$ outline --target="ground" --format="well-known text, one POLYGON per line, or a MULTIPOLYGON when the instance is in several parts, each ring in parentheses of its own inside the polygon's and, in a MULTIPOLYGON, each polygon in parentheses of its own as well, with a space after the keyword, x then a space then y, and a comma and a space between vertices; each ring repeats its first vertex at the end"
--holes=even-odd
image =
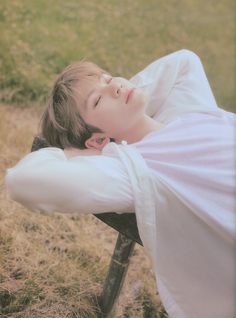
MULTIPOLYGON (((4 178, 7 168, 12 166, 24 155, 29 152, 33 137, 37 132, 41 109, 36 107, 23 109, 1 104, 0 109, 0 146, 1 150, 0 159, 0 203, 0 316, 16 318, 60 318, 64 317, 95 318, 98 314, 98 307, 95 298, 100 294, 118 233, 107 226, 91 215, 70 215, 56 214, 48 216, 33 213, 10 199, 6 192, 4 178)), ((149 261, 142 247, 136 245, 123 289, 112 317, 116 318, 121 317, 165 317, 160 302, 160 298, 156 291, 156 285, 149 261)))

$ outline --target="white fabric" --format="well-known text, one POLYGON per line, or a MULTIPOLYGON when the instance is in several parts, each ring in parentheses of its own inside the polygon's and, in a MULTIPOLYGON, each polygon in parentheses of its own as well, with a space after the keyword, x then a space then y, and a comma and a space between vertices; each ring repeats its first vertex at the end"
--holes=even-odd
POLYGON ((232 114, 220 110, 211 114, 189 114, 177 119, 158 132, 154 132, 148 135, 141 141, 131 146, 108 144, 104 149, 102 153, 113 156, 117 155, 128 172, 135 199, 135 208, 140 236, 149 255, 152 260, 157 279, 159 292, 166 309, 171 317, 201 317, 206 318, 235 317, 235 267, 236 263, 235 254, 236 225, 235 204, 235 159, 233 150, 235 146, 234 128, 236 123, 236 117, 232 114))
MULTIPOLYGON (((79 213, 99 213, 112 211, 121 212, 134 212, 134 202, 130 187, 129 180, 117 161, 108 159, 103 156, 91 158, 90 156, 73 158, 68 160, 60 149, 47 148, 28 155, 18 164, 13 168, 7 170, 6 179, 6 184, 11 197, 32 210, 49 213, 55 211, 66 212, 75 211, 79 213), (108 185, 108 181, 110 186, 104 186, 101 192, 101 185, 108 185)), ((146 113, 165 124, 173 120, 182 114, 195 111, 208 112, 217 109, 216 104, 200 60, 195 53, 187 50, 181 50, 159 59, 149 65, 143 70, 130 79, 134 84, 147 90, 150 97, 146 113)))
POLYGON ((147 114, 160 122, 166 124, 181 115, 190 112, 213 112, 217 107, 217 105, 199 57, 194 53, 188 50, 180 50, 159 59, 150 64, 142 71, 131 78, 132 82, 140 87, 142 87, 147 91, 150 96, 150 98, 147 109, 147 114))
POLYGON ((8 170, 6 178, 6 184, 11 197, 33 211, 45 213, 50 213, 56 211, 66 213, 75 212, 82 213, 125 212, 134 212, 132 194, 129 180, 120 162, 116 159, 103 156, 85 156, 75 157, 68 159, 61 149, 51 147, 42 149, 27 155, 14 167, 8 170))
POLYGON ((234 318, 232 299, 234 295, 233 283, 235 278, 233 270, 234 261, 233 242, 235 220, 233 213, 232 185, 234 169, 233 164, 233 115, 220 110, 217 106, 199 58, 193 53, 187 50, 182 50, 155 61, 131 79, 137 86, 141 86, 150 93, 150 100, 147 109, 147 113, 168 126, 159 131, 149 134, 141 141, 132 146, 116 146, 112 143, 103 148, 105 156, 66 158, 61 150, 53 148, 44 149, 28 155, 14 167, 7 171, 6 182, 10 195, 16 200, 33 210, 87 213, 95 213, 112 211, 119 212, 136 212, 140 234, 153 263, 153 267, 158 279, 158 288, 166 309, 172 318, 219 317, 234 318), (121 152, 125 156, 121 161, 121 152))

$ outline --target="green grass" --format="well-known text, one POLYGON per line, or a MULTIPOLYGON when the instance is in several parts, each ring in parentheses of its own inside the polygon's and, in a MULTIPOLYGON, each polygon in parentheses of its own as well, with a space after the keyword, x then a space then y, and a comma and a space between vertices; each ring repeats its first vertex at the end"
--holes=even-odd
MULTIPOLYGON (((103 0, 36 0, 0 0, 0 97, 2 102, 24 106, 43 104, 54 77, 58 73, 68 64, 76 60, 86 58, 93 61, 114 74, 129 77, 157 58, 176 50, 187 48, 196 52, 201 58, 218 103, 228 110, 236 111, 235 104, 234 8, 234 0, 217 1, 213 0, 129 0, 125 1, 103 0)), ((86 215, 74 219, 69 216, 48 217, 32 214, 7 198, 3 184, 3 179, 6 168, 18 161, 30 148, 39 118, 38 108, 22 109, 0 105, 0 146, 1 150, 0 171, 0 192, 0 317, 22 318, 97 317, 97 307, 93 300, 100 294, 117 234, 103 224, 86 215)), ((150 270, 150 265, 141 248, 136 248, 119 302, 115 309, 114 318, 168 317, 159 305, 154 278, 150 270), (137 290, 137 281, 140 285, 137 290)))
POLYGON ((217 1, 213 0, 168 0, 135 0, 119 1, 109 0, 91 1, 73 0, 68 1, 60 0, 40 0, 36 1, 24 0, 1 0, 0 7, 0 76, 1 100, 8 103, 15 103, 21 105, 32 105, 36 103, 43 103, 55 75, 68 64, 83 57, 93 61, 114 74, 129 77, 155 59, 178 49, 187 48, 194 51, 201 57, 218 103, 228 110, 235 111, 235 91, 234 26, 234 0, 217 1))

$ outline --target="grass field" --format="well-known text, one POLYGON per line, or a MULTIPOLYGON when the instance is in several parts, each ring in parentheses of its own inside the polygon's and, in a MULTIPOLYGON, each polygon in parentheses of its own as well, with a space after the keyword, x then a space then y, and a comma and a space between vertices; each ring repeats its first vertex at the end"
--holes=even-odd
MULTIPOLYGON (((129 77, 158 57, 182 48, 193 50, 201 57, 210 82, 218 102, 225 109, 235 111, 235 23, 235 6, 233 0, 218 1, 188 0, 135 0, 119 1, 109 0, 91 1, 73 0, 40 0, 36 1, 22 0, 1 0, 0 7, 0 150, 0 317, 23 318, 96 318, 98 314, 96 303, 96 297, 101 290, 117 234, 106 226, 91 216, 77 216, 56 214, 52 216, 36 215, 25 209, 8 198, 4 184, 5 168, 12 166, 29 151, 49 88, 55 75, 71 62, 84 58, 94 61, 113 74, 129 77)), ((154 277, 150 269, 150 264, 142 248, 137 245, 120 298, 111 318, 162 318, 166 317, 161 306, 159 297, 156 293, 154 277)))
POLYGON ((54 75, 71 62, 82 58, 86 58, 95 62, 112 73, 129 77, 156 58, 182 48, 187 48, 194 51, 201 57, 214 92, 220 105, 230 110, 235 110, 235 67, 234 28, 235 8, 233 0, 216 1, 192 0, 177 1, 173 0, 137 0, 119 1, 103 0, 99 1, 93 0, 88 1, 40 0, 33 2, 29 0, 1 0, 0 7, 0 30, 1 34, 0 43, 0 66, 1 98, 4 102, 17 103, 24 105, 31 105, 36 101, 43 102, 54 75))
MULTIPOLYGON (((32 137, 36 132, 40 107, 22 109, 7 105, 2 105, 0 109, 0 147, 1 151, 0 164, 0 292, 0 317, 33 318, 98 318, 98 310, 96 297, 100 294, 117 237, 117 233, 91 215, 62 215, 45 216, 32 213, 15 202, 11 201, 7 195, 3 180, 6 168, 13 165, 30 149, 32 137)), ((136 246, 126 281, 115 312, 111 317, 143 317, 145 312, 156 312, 155 317, 162 317, 157 313, 162 311, 159 298, 156 292, 154 277, 150 269, 150 264, 142 248, 136 246)))

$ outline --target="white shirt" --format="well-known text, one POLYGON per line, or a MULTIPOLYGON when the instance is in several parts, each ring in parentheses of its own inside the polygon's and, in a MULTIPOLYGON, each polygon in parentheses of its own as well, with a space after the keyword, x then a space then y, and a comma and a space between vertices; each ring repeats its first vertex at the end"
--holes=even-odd
POLYGON ((148 109, 149 114, 167 126, 160 131, 149 134, 133 145, 134 149, 121 146, 107 145, 103 152, 110 155, 117 153, 129 174, 135 200, 135 207, 140 235, 146 249, 149 253, 157 279, 158 289, 166 309, 171 317, 207 317, 235 317, 235 232, 235 157, 233 149, 235 148, 235 116, 218 108, 199 58, 192 52, 182 50, 154 62, 146 69, 147 73, 140 73, 133 78, 152 95, 148 109))
POLYGON ((148 134, 145 138, 131 146, 108 144, 103 151, 106 155, 113 156, 117 154, 129 175, 135 201, 135 208, 140 236, 152 261, 161 298, 170 317, 201 317, 206 318, 235 317, 235 241, 236 237, 235 208, 235 158, 232 150, 235 145, 234 130, 236 119, 234 115, 220 110, 212 114, 194 113, 184 115, 174 120, 160 131, 148 134))
POLYGON ((14 167, 8 170, 6 181, 10 193, 13 198, 31 209, 48 212, 55 211, 85 213, 86 211, 94 213, 115 211, 120 212, 136 212, 140 235, 153 263, 153 268, 157 276, 158 286, 162 300, 170 316, 176 318, 215 317, 235 317, 233 302, 234 263, 233 238, 235 232, 233 191, 232 183, 235 171, 233 163, 233 144, 235 140, 232 136, 233 115, 220 110, 217 106, 199 58, 193 53, 187 50, 181 50, 155 61, 130 80, 148 91, 151 97, 146 112, 167 126, 160 131, 149 134, 142 140, 132 146, 117 146, 112 143, 106 146, 103 152, 107 157, 100 156, 78 158, 66 159, 63 151, 55 148, 44 149, 28 155, 14 167), (118 166, 113 179, 114 166, 118 166), (101 190, 101 184, 108 185, 101 190))

